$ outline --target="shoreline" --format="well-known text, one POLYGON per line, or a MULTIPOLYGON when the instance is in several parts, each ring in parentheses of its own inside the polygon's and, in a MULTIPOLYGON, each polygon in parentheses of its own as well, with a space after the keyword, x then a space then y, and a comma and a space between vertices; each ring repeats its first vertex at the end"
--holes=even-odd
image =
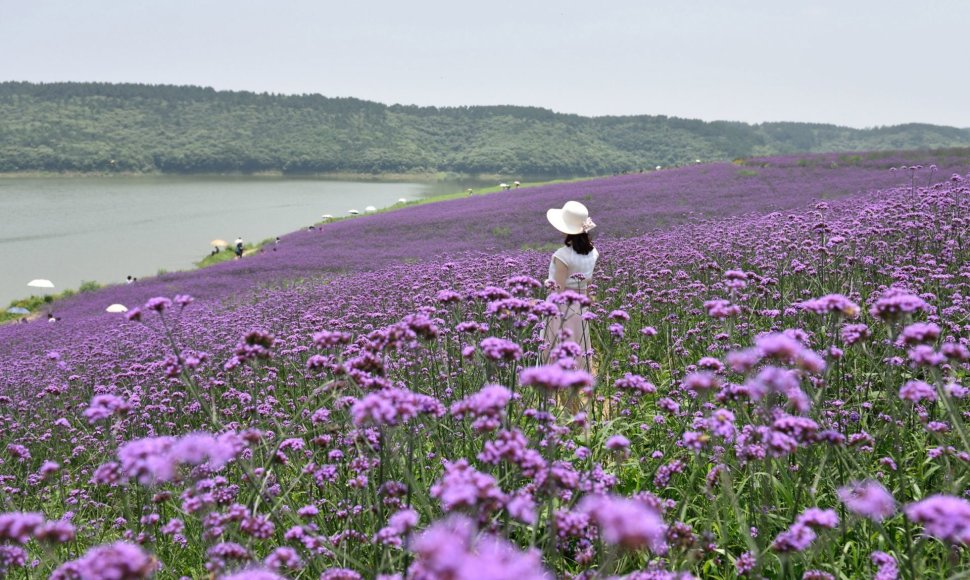
MULTIPOLYGON (((51 311, 56 302, 70 298, 80 293, 94 291, 118 284, 88 281, 82 283, 78 289, 69 288, 54 294, 32 295, 11 300, 0 312, 0 325, 16 323, 25 316, 30 320, 40 315, 44 310, 51 311), (32 307, 31 313, 27 315, 7 313, 5 309, 14 306, 32 307)), ((397 211, 414 206, 465 198, 471 196, 487 195, 504 191, 497 183, 493 186, 477 189, 471 194, 461 191, 412 200, 404 203, 398 202, 370 213, 362 213, 356 216, 339 216, 327 221, 315 221, 315 225, 355 219, 369 215, 397 211)), ((214 178, 212 177, 265 178, 280 178, 287 179, 291 176, 254 175, 218 175, 148 174, 142 173, 129 175, 120 173, 104 174, 84 173, 77 177, 105 177, 114 176, 137 177, 156 177, 165 176, 214 178)), ((201 256, 188 267, 176 270, 171 270, 165 273, 192 271, 203 269, 231 260, 232 249, 226 249, 219 253, 214 260, 212 254, 201 256)), ((538 187, 558 183, 596 179, 601 176, 589 176, 587 177, 553 179, 533 181, 523 181, 518 188, 538 187)), ((266 245, 273 242, 275 238, 268 238, 257 242, 246 245, 246 255, 258 252, 266 245)), ((57 177, 72 178, 71 174, 56 174, 48 176, 39 175, 22 175, 18 177, 57 177)), ((386 179, 369 181, 402 181, 395 178, 396 174, 387 174, 386 179)), ((9 173, 0 173, 0 180, 6 177, 15 177, 9 173)), ((306 177, 311 180, 324 178, 306 177)), ((294 232, 284 232, 280 236, 289 234, 294 232)), ((442 177, 439 181, 450 181, 442 177)), ((417 181, 427 183, 426 179, 417 181)))

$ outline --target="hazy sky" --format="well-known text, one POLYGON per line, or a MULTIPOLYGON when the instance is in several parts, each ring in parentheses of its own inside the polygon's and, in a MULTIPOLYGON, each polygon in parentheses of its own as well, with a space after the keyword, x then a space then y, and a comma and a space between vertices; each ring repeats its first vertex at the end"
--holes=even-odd
POLYGON ((0 0, 0 80, 133 82, 200 85, 223 89, 350 96, 379 102, 441 106, 510 104, 536 106, 585 115, 661 114, 709 120, 828 122, 856 127, 922 122, 970 127, 970 76, 966 27, 970 21, 970 0, 663 0, 409 0, 0 0))

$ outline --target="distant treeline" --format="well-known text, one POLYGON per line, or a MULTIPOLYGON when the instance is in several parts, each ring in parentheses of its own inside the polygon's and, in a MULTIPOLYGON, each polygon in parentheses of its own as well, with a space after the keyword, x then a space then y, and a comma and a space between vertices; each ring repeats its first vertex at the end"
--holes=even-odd
POLYGON ((727 160, 741 157, 809 152, 919 149, 970 146, 970 130, 922 124, 911 124, 862 130, 823 124, 711 122, 662 116, 585 117, 529 107, 497 106, 439 108, 380 104, 356 99, 305 95, 296 96, 222 91, 201 87, 90 83, 36 83, 0 82, 0 172, 157 172, 172 173, 279 172, 294 174, 325 173, 421 173, 440 172, 534 176, 602 175, 710 160, 727 160))

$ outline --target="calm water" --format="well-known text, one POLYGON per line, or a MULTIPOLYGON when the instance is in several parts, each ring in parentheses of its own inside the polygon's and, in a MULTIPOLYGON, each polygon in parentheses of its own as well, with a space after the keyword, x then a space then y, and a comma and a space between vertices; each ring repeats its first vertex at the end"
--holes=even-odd
POLYGON ((403 197, 411 200, 432 195, 455 192, 477 184, 439 183, 431 184, 346 182, 283 178, 89 177, 81 178, 0 178, 0 306, 4 307, 13 299, 43 292, 25 286, 33 278, 51 279, 58 291, 79 286, 83 280, 122 284, 127 276, 143 277, 156 274, 160 270, 188 269, 209 253, 213 238, 231 242, 239 235, 248 243, 289 233, 320 221, 323 214, 346 216, 351 208, 363 212, 366 206, 388 207, 403 197))

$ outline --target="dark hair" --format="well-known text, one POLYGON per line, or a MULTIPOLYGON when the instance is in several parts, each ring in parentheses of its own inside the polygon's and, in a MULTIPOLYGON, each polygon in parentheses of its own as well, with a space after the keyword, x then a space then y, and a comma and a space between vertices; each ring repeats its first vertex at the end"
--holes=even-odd
POLYGON ((585 255, 590 253, 594 248, 588 233, 584 232, 577 234, 568 234, 565 239, 565 245, 573 248, 577 253, 585 255))

